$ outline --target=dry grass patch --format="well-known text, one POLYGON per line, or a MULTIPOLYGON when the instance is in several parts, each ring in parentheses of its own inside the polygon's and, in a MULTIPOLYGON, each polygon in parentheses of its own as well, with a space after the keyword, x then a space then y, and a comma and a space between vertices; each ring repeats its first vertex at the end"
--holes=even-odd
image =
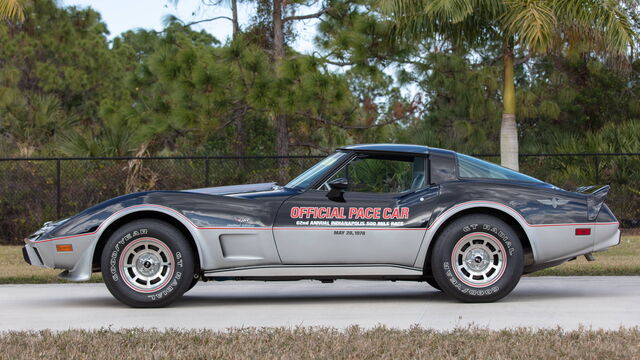
POLYGON ((445 332, 415 328, 408 330, 397 330, 381 327, 369 330, 353 327, 344 331, 328 328, 262 328, 234 329, 224 332, 205 330, 180 331, 176 330, 162 331, 135 329, 115 331, 107 330, 87 331, 83 330, 27 332, 12 332, 0 334, 0 359, 121 359, 125 358, 148 359, 409 359, 640 359, 640 329, 622 329, 614 331, 576 330, 578 331, 517 329, 506 331, 493 331, 478 329, 462 329, 445 332))

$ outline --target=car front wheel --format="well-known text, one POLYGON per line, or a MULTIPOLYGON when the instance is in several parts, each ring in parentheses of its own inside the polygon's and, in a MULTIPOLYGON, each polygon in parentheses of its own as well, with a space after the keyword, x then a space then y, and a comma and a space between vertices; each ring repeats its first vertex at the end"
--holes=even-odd
POLYGON ((432 275, 428 275, 424 277, 424 279, 429 285, 435 289, 440 291, 442 290, 440 286, 432 275))
POLYGON ((124 225, 115 231, 108 240, 102 253, 101 268, 105 284, 114 297, 125 304, 134 307, 162 307, 171 303, 181 296, 188 290, 192 283, 194 272, 194 259, 190 245, 184 235, 176 228, 164 222, 154 219, 135 220, 124 225))
POLYGON ((436 240, 431 259, 432 273, 437 282, 445 293, 463 302, 490 302, 498 300, 509 294, 518 283, 523 271, 523 249, 517 234, 508 224, 494 216, 479 214, 462 216, 447 226, 436 240))

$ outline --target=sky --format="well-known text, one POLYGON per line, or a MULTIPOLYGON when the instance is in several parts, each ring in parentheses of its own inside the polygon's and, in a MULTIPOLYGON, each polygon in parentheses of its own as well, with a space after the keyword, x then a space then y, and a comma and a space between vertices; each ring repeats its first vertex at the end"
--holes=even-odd
MULTIPOLYGON (((100 13, 110 32, 110 39, 125 31, 138 28, 151 29, 159 31, 163 29, 163 18, 170 14, 175 15, 183 21, 187 22, 224 15, 230 16, 231 12, 225 7, 200 6, 202 0, 180 0, 177 7, 170 4, 165 0, 61 0, 59 4, 67 6, 91 7, 100 13)), ((314 20, 308 20, 297 23, 298 37, 293 47, 302 52, 311 52, 313 48, 313 40, 316 24, 314 20)), ((194 30, 205 30, 223 42, 231 35, 231 23, 227 20, 217 20, 192 26, 194 30)), ((246 24, 249 19, 252 9, 250 5, 240 3, 239 10, 239 18, 241 25, 246 24)))

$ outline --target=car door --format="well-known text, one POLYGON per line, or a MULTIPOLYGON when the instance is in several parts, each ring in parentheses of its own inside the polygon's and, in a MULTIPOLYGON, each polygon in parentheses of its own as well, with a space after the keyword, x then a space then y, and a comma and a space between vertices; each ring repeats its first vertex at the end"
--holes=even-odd
POLYGON ((359 154, 319 185, 289 199, 279 208, 274 229, 275 241, 283 264, 392 264, 413 266, 433 209, 436 205, 439 189, 437 185, 429 185, 427 159, 421 156, 401 155, 359 154), (329 182, 346 182, 347 187, 343 193, 334 191, 332 198, 329 182))

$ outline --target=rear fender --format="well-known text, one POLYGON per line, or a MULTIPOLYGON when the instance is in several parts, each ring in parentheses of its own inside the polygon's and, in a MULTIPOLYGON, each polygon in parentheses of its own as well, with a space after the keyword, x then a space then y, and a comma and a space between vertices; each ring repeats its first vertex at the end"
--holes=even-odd
POLYGON ((535 238, 535 232, 531 231, 529 225, 523 217, 514 209, 506 205, 500 203, 489 201, 470 201, 455 205, 444 211, 435 219, 427 229, 415 262, 413 267, 422 267, 425 263, 426 257, 433 242, 440 229, 447 225, 450 219, 460 212, 474 208, 478 208, 478 213, 482 213, 482 208, 492 208, 509 216, 521 226, 528 238, 531 245, 534 261, 537 257, 538 250, 536 247, 537 242, 535 238))

